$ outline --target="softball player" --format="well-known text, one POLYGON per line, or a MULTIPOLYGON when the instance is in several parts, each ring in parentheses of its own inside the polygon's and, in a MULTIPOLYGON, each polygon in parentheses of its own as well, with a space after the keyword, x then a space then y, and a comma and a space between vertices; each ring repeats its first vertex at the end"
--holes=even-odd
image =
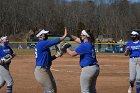
POLYGON ((70 38, 74 39, 75 43, 76 42, 81 44, 73 51, 68 48, 66 49, 68 50, 66 50, 69 55, 73 56, 80 55, 80 65, 82 69, 80 79, 81 93, 96 93, 96 81, 99 74, 100 69, 96 58, 95 48, 93 43, 94 38, 92 34, 84 30, 82 30, 81 34, 81 38, 79 38, 75 36, 71 35, 70 38))
POLYGON ((50 69, 50 68, 52 64, 52 60, 57 59, 55 58, 59 57, 59 55, 51 56, 51 53, 49 47, 50 47, 59 43, 63 40, 64 40, 67 35, 67 31, 65 28, 65 32, 63 36, 59 38, 52 40, 46 40, 48 39, 48 35, 46 34, 50 31, 41 30, 36 36, 40 39, 39 40, 36 46, 35 51, 36 59, 36 63, 35 72, 34 72, 36 80, 44 87, 44 92, 42 93, 55 93, 57 92, 56 88, 56 84, 54 78, 50 69))
POLYGON ((130 58, 129 61, 129 71, 130 75, 129 78, 130 82, 130 86, 128 90, 128 93, 132 93, 132 92, 134 85, 135 79, 136 81, 136 93, 140 93, 140 44, 139 37, 139 33, 135 31, 132 31, 131 34, 131 38, 133 39, 126 44, 125 56, 128 56, 128 54, 130 58))
MULTIPOLYGON (((12 93, 13 80, 9 70, 9 66, 11 62, 10 60, 8 63, 1 64, 0 67, 0 88, 2 88, 5 84, 6 82, 7 84, 7 93, 12 93)), ((8 41, 7 36, 3 36, 5 37, 1 37, 0 40, 0 59, 7 55, 8 54, 13 55, 14 54, 12 49, 8 46, 8 41)))

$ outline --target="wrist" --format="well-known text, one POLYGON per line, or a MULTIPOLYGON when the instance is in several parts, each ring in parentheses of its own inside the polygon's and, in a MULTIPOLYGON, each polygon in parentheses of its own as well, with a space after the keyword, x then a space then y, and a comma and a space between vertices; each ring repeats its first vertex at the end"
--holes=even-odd
POLYGON ((66 50, 66 52, 70 50, 68 47, 66 50))
POLYGON ((61 40, 64 40, 66 36, 64 34, 61 38, 61 40))
POLYGON ((54 56, 57 58, 60 56, 56 55, 54 56))

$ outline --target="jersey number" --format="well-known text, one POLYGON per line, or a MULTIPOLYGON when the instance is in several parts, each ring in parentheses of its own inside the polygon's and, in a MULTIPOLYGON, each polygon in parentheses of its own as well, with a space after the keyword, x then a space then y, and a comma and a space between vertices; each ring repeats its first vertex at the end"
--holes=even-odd
POLYGON ((95 55, 95 51, 96 50, 92 49, 92 57, 95 58, 96 54, 95 55))
POLYGON ((35 57, 37 58, 38 57, 37 53, 37 49, 35 49, 35 57))

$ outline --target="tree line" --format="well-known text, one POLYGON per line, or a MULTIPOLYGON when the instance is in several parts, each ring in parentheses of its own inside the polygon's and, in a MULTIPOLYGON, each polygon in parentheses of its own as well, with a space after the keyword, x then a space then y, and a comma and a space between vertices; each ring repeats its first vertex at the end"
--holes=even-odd
POLYGON ((127 0, 98 0, 91 1, 87 0, 82 2, 74 0, 73 2, 67 2, 63 0, 9 0, 0 0, 0 35, 12 35, 20 38, 24 37, 24 33, 28 33, 30 29, 31 30, 36 34, 39 29, 44 29, 48 30, 53 34, 58 35, 62 35, 64 30, 64 26, 68 27, 69 32, 70 34, 79 35, 82 29, 90 29, 93 34, 94 34, 96 38, 98 35, 102 35, 105 37, 109 38, 122 39, 127 40, 129 34, 128 31, 135 30, 139 30, 140 28, 140 3, 131 3, 127 0), (107 1, 107 3, 102 2, 107 1))

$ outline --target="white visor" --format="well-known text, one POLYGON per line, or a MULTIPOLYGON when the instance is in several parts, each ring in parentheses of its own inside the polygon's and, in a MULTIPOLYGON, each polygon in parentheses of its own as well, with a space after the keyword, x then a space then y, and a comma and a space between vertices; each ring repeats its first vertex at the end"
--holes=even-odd
POLYGON ((133 31, 132 30, 131 35, 139 35, 139 33, 135 31, 133 31))
POLYGON ((7 38, 7 36, 2 36, 0 39, 1 40, 3 40, 7 38))
POLYGON ((46 34, 50 31, 45 31, 44 29, 42 30, 35 36, 38 37, 43 34, 46 34))
POLYGON ((81 35, 85 35, 86 37, 90 37, 90 35, 84 30, 82 30, 81 35))

